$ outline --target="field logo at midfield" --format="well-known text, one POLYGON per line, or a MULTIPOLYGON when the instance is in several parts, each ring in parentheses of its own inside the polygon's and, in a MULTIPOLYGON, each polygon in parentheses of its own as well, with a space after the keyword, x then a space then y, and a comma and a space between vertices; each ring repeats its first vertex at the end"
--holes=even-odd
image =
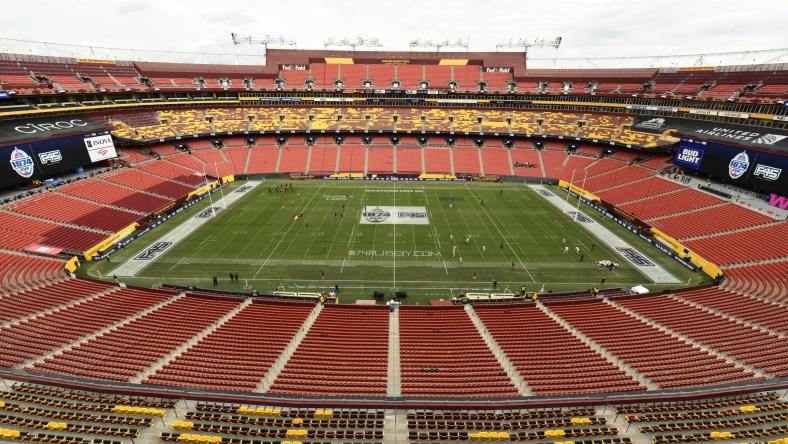
POLYGON ((384 222, 390 218, 391 213, 378 207, 363 212, 363 217, 367 222, 375 224, 384 222))
POLYGON ((367 206, 362 213, 360 221, 361 224, 400 224, 423 225, 429 225, 428 215, 425 207, 401 206, 367 206))
POLYGON ((146 261, 150 260, 155 259, 157 255, 163 252, 174 244, 171 242, 157 242, 152 245, 136 257, 134 258, 137 260, 141 260, 146 261))

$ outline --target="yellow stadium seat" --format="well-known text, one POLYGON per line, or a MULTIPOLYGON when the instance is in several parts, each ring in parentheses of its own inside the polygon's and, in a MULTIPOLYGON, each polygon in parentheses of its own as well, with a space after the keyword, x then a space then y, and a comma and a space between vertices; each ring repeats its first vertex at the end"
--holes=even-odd
POLYGON ((720 437, 721 433, 717 431, 713 431, 710 433, 710 437, 713 439, 720 439, 720 437))
POLYGON ((327 409, 325 409, 324 412, 324 418, 328 419, 333 418, 333 410, 327 409))
POLYGON ((191 434, 180 434, 177 439, 178 442, 190 442, 191 438, 191 434))
POLYGON ((472 433, 468 435, 469 439, 470 440, 474 441, 478 441, 480 438, 479 434, 477 433, 472 433))
POLYGON ((317 409, 314 414, 314 417, 317 418, 323 418, 324 416, 324 410, 322 409, 317 409))
POLYGON ((222 438, 217 436, 212 436, 210 442, 213 444, 217 444, 221 442, 222 440, 222 438))
POLYGON ((487 432, 480 432, 479 435, 479 439, 482 440, 489 440, 489 433, 487 432))
POLYGON ((236 413, 243 414, 247 414, 249 410, 247 406, 240 406, 236 411, 236 413))
POLYGON ((555 436, 558 437, 564 437, 566 434, 567 433, 563 430, 555 430, 555 436))
POLYGON ((511 439, 509 434, 507 433, 509 432, 498 432, 498 440, 501 441, 508 441, 511 439))
POLYGON ((297 432, 297 438, 302 439, 306 438, 307 436, 307 430, 305 429, 299 429, 297 432))
POLYGON ((182 421, 175 421, 172 423, 172 427, 177 430, 181 428, 183 423, 182 421))
POLYGON ((271 416, 273 412, 273 409, 269 407, 266 407, 264 410, 264 415, 271 416))
POLYGON ((554 430, 546 430, 545 433, 545 437, 548 438, 554 438, 556 437, 555 432, 554 430))
POLYGON ((5 407, 5 403, 2 401, 0 401, 0 408, 5 407))
POLYGON ((498 433, 496 432, 489 432, 488 440, 498 440, 498 433))
POLYGON ((209 444, 211 441, 211 436, 203 435, 205 436, 201 436, 200 443, 203 444, 209 444))
POLYGON ((292 423, 294 426, 298 426, 304 423, 302 418, 294 418, 292 422, 292 423))
POLYGON ((265 415, 265 408, 263 407, 259 407, 255 409, 254 414, 259 415, 265 415))
POLYGON ((272 416, 277 417, 281 416, 281 410, 279 409, 273 409, 272 414, 272 416))
POLYGON ((290 429, 286 431, 286 437, 289 438, 293 438, 297 437, 297 430, 293 429, 290 429))

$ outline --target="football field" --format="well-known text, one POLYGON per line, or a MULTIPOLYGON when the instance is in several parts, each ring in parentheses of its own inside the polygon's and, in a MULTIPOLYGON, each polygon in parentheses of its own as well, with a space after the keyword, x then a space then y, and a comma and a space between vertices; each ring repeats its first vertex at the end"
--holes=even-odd
MULTIPOLYGON (((221 208, 215 215, 206 210, 210 204, 207 198, 111 257, 111 262, 92 263, 85 269, 92 275, 111 276, 122 262, 143 254, 162 235, 200 214, 204 224, 183 234, 183 238, 135 272, 118 276, 119 281, 149 286, 159 282, 213 289, 268 292, 282 287, 288 291, 317 291, 340 287, 340 302, 372 298, 372 291, 408 291, 408 302, 425 302, 429 299, 446 298, 461 291, 490 291, 495 279, 499 291, 521 289, 561 292, 588 289, 606 279, 603 288, 624 287, 641 284, 654 291, 682 285, 655 284, 646 273, 628 263, 605 243, 547 202, 539 193, 522 183, 425 182, 403 181, 293 181, 294 190, 278 192, 289 182, 267 180, 254 187, 224 209, 218 200, 245 186, 242 180, 213 195, 214 206, 221 208), (609 259, 621 265, 613 271, 598 267, 594 262, 609 259), (231 273, 239 275, 238 283, 229 281, 231 273), (218 277, 218 285, 213 286, 212 276, 218 277)), ((683 283, 699 284, 703 279, 582 204, 579 209, 638 249, 683 283)), ((549 188, 563 200, 567 195, 556 187, 549 188)), ((568 205, 577 205, 571 197, 568 205)))

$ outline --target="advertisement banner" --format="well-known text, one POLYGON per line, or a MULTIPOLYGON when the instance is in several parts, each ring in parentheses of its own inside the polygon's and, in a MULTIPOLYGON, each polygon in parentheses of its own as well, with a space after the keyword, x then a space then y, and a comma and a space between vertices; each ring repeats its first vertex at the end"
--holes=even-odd
MULTIPOLYGON (((701 121, 671 117, 653 116, 646 115, 635 117, 631 130, 654 133, 661 133, 670 129, 675 129, 677 137, 696 138, 731 143, 751 147, 761 148, 788 153, 788 131, 774 128, 764 128, 728 123, 701 121)), ((719 116, 724 112, 718 112, 719 116)))
POLYGON ((92 163, 117 157, 117 154, 112 140, 112 136, 108 134, 85 138, 84 140, 85 146, 87 148, 88 154, 92 163))
POLYGON ((0 147, 0 187, 8 187, 20 183, 29 182, 35 179, 43 179, 56 176, 63 173, 74 171, 75 168, 87 165, 94 162, 94 158, 101 160, 117 156, 112 140, 110 135, 105 130, 104 134, 76 135, 51 139, 28 143, 21 143, 0 147), (88 147, 88 141, 94 147, 92 151, 88 147), (96 141, 100 141, 100 146, 96 146, 96 141))
POLYGON ((784 193, 788 186, 788 175, 785 171, 788 167, 788 156, 732 146, 713 142, 683 138, 680 143, 674 161, 678 165, 695 170, 736 185, 750 188, 754 188, 763 193, 784 193))
POLYGON ((11 143, 56 137, 77 133, 85 133, 102 131, 106 129, 104 126, 86 117, 79 115, 71 115, 67 116, 57 116, 38 118, 30 118, 4 121, 0 122, 0 145, 11 143))

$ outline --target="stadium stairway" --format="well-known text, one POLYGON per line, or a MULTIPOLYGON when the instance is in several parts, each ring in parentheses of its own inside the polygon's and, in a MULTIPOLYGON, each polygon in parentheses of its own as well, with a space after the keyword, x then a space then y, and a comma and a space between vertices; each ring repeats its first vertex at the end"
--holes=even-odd
POLYGON ((25 217, 25 218, 41 220, 58 225, 98 233, 108 236, 114 233, 108 231, 104 231, 96 228, 77 225, 61 221, 57 221, 44 218, 27 214, 4 209, 0 208, 0 212, 7 212, 17 216, 25 217))
POLYGON ((323 308, 323 304, 316 304, 309 316, 306 319, 299 330, 294 336, 291 341, 283 351, 276 361, 272 364, 264 379, 259 383, 254 391, 261 393, 266 393, 270 388, 295 351, 306 336, 323 308))
POLYGON ((274 172, 279 173, 280 166, 282 155, 282 145, 279 145, 277 155, 276 163, 275 165, 274 172))
POLYGON ((167 364, 200 341, 205 337, 218 329, 222 325, 230 320, 242 310, 252 304, 254 298, 248 298, 203 330, 161 358, 129 381, 132 383, 140 383, 163 368, 167 364))
POLYGON ((480 335, 483 339, 492 353, 497 359, 501 366, 508 374, 512 383, 518 390, 520 396, 534 396, 534 394, 528 386, 515 366, 510 360, 481 320, 478 315, 470 304, 466 304, 464 308, 480 335))
POLYGON ((397 167, 397 150, 396 146, 393 146, 392 165, 392 172, 396 174, 398 172, 397 167))
POLYGON ((676 331, 656 322, 651 319, 620 304, 605 297, 603 301, 608 304, 625 313, 635 317, 640 320, 681 340, 688 344, 714 356, 719 357, 745 371, 753 372, 755 378, 773 378, 775 375, 768 375, 764 373, 759 369, 748 365, 723 352, 717 350, 705 344, 700 343, 676 331))
POLYGON ((104 203, 83 198, 78 196, 67 194, 62 193, 58 191, 54 191, 58 194, 66 197, 71 198, 104 207, 115 209, 135 214, 142 216, 145 216, 149 213, 138 211, 124 207, 117 206, 104 203))
MULTIPOLYGON (((117 287, 113 287, 104 291, 96 293, 92 293, 84 297, 51 307, 45 310, 42 310, 28 314, 22 317, 10 320, 6 322, 0 323, 0 328, 12 325, 16 325, 31 319, 47 315, 53 312, 65 309, 74 305, 80 304, 117 290, 117 287)), ((44 286, 38 288, 43 289, 46 287, 44 286)))
MULTIPOLYGON (((131 322, 145 315, 171 303, 176 300, 184 296, 183 292, 162 302, 112 324, 108 325, 101 329, 92 333, 79 338, 69 343, 45 353, 37 358, 31 359, 18 365, 17 368, 24 369, 32 369, 33 366, 44 363, 46 359, 59 355, 93 339, 102 335, 121 326, 131 322)), ((91 297, 85 299, 85 301, 93 299, 119 289, 119 287, 113 287, 112 289, 91 295, 91 297)))
POLYGON ((766 227, 774 225, 779 225, 785 222, 781 220, 775 220, 775 221, 762 224, 749 226, 721 232, 700 235, 696 236, 692 236, 679 239, 681 242, 707 238, 716 237, 722 235, 752 230, 766 227))
POLYGON ((541 150, 536 150, 539 160, 539 165, 542 173, 542 177, 548 177, 547 173, 546 172, 544 161, 541 150))
POLYGON ((655 217, 649 218, 644 220, 648 221, 657 220, 665 218, 691 213, 701 210, 705 210, 711 208, 727 204, 730 202, 724 201, 720 201, 720 202, 710 205, 698 208, 694 208, 676 213, 664 214, 655 217))
POLYGON ((249 147, 248 151, 247 149, 247 154, 243 169, 242 168, 242 173, 244 174, 248 174, 248 169, 250 164, 250 160, 252 155, 252 147, 249 147))
POLYGON ((484 165, 481 146, 477 148, 478 154, 479 163, 480 171, 480 176, 484 177, 485 175, 484 165))
POLYGON ((776 335, 782 339, 788 342, 788 335, 773 329, 766 325, 751 321, 732 315, 711 307, 708 307, 699 303, 684 298, 679 294, 674 294, 669 296, 678 302, 682 302, 699 309, 746 326, 752 329, 761 330, 767 333, 776 335))
POLYGON ((304 174, 310 174, 309 167, 311 164, 311 160, 313 149, 313 145, 307 145, 307 156, 305 165, 305 169, 304 174))
POLYGON ((510 173, 511 176, 515 176, 513 159, 512 158, 511 149, 506 149, 507 154, 508 162, 510 173))
POLYGON ((456 173, 454 161, 454 148, 450 146, 449 151, 450 171, 450 172, 453 177, 456 173))
POLYGON ((387 375, 387 396, 392 397, 401 397, 401 379, 399 339, 399 309, 390 311, 389 324, 388 366, 387 375))
POLYGON ((369 146, 365 144, 364 149, 364 171, 363 171, 365 175, 368 174, 369 168, 368 170, 369 160, 369 146))
POLYGON ((623 370, 636 381, 650 390, 659 390, 658 386, 643 375, 594 341, 551 310, 540 301, 537 301, 536 305, 540 309, 552 319, 558 323, 566 330, 582 342, 597 352, 614 365, 623 370))

